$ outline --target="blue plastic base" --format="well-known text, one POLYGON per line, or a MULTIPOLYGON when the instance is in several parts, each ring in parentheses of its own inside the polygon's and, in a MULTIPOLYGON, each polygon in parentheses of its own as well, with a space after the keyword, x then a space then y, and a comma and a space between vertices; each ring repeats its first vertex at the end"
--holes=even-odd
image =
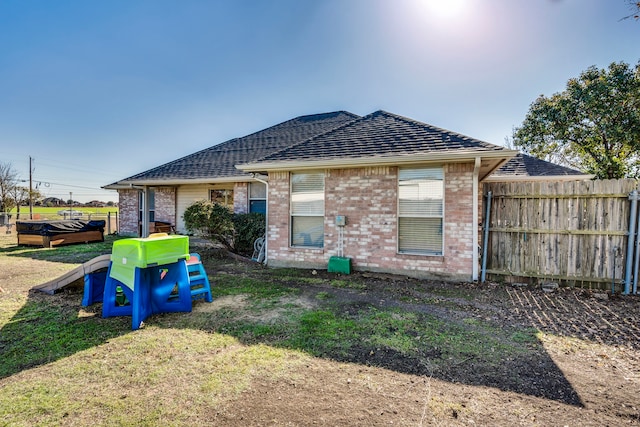
POLYGON ((86 274, 84 278, 84 291, 82 305, 86 307, 98 302, 103 302, 104 288, 107 275, 106 271, 102 272, 97 272, 86 274))
POLYGON ((185 260, 183 259, 175 263, 144 268, 135 268, 134 291, 107 273, 104 286, 103 309, 103 317, 124 316, 132 315, 132 330, 139 329, 143 321, 151 315, 156 313, 171 312, 188 312, 192 310, 190 284, 185 260), (121 305, 119 291, 123 293, 129 304, 121 305))

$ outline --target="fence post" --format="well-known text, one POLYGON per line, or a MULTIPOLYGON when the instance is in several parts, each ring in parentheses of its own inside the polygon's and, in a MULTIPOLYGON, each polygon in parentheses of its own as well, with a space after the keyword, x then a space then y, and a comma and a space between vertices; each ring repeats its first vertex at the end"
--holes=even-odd
POLYGON ((491 210, 492 191, 488 191, 486 198, 486 204, 484 225, 483 236, 482 261, 481 272, 481 278, 480 282, 484 283, 486 279, 486 274, 487 252, 489 233, 490 214, 491 210))
POLYGON ((629 228, 627 248, 627 254, 625 268, 624 294, 628 294, 630 289, 633 257, 636 238, 636 220, 637 208, 638 194, 637 190, 633 190, 629 195, 629 199, 631 202, 629 224, 629 228))
POLYGON ((110 235, 111 233, 111 212, 108 212, 107 215, 107 234, 110 235))

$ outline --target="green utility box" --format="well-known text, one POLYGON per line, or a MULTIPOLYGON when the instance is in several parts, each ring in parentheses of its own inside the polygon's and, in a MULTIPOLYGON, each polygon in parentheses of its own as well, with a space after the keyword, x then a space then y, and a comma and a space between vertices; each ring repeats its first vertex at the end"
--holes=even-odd
POLYGON ((188 236, 171 235, 149 238, 136 238, 115 240, 112 247, 110 277, 119 281, 133 290, 135 285, 135 268, 145 268, 154 266, 174 263, 181 259, 188 259, 190 255, 189 252, 189 243, 188 236))
POLYGON ((333 256, 329 258, 328 267, 328 272, 340 273, 345 274, 351 274, 351 258, 333 256))

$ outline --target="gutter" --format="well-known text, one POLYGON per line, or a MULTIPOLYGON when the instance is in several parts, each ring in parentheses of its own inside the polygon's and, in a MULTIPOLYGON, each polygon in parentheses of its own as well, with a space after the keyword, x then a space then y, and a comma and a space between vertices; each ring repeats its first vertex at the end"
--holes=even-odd
POLYGON ((299 170, 327 168, 371 167, 415 164, 444 163, 457 163, 467 161, 474 161, 479 158, 488 159, 500 159, 505 161, 518 154, 517 150, 506 150, 501 150, 482 152, 475 150, 471 151, 432 153, 423 153, 384 157, 380 156, 353 158, 339 158, 319 160, 296 160, 290 161, 256 162, 236 165, 236 168, 245 172, 260 171, 283 171, 295 169, 299 170))

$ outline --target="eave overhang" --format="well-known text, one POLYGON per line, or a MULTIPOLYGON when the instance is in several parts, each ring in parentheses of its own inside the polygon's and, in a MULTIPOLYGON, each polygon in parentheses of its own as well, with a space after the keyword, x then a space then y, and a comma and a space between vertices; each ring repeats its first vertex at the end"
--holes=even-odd
POLYGON ((251 182, 255 180, 249 175, 239 175, 237 176, 223 177, 201 178, 162 179, 134 179, 121 181, 101 187, 101 188, 110 190, 127 189, 138 186, 158 187, 167 186, 194 185, 227 183, 244 182, 251 182))
POLYGON ((255 162, 235 165, 238 169, 244 172, 271 172, 297 170, 326 169, 339 169, 386 166, 407 166, 421 164, 461 163, 474 162, 476 158, 480 158, 482 162, 479 179, 481 180, 517 154, 518 150, 480 151, 476 150, 435 153, 424 153, 388 156, 373 156, 354 158, 339 158, 312 160, 296 160, 268 162, 255 162))

